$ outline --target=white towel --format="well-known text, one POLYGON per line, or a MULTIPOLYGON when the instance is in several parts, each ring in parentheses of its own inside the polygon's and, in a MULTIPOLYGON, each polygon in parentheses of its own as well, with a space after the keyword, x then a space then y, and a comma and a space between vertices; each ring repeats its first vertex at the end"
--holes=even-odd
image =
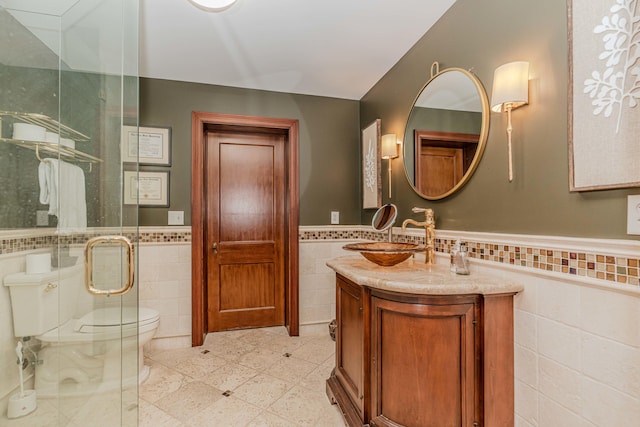
POLYGON ((85 231, 87 223, 86 212, 85 180, 83 170, 79 167, 57 159, 44 159, 39 166, 40 200, 41 204, 49 204, 48 214, 58 216, 58 233, 63 233, 79 231, 85 231))
POLYGON ((57 191, 58 186, 57 184, 58 180, 57 163, 50 162, 51 159, 44 159, 44 161, 40 162, 38 171, 39 177, 40 193, 39 200, 41 204, 49 205, 48 215, 57 215, 57 205, 58 207, 57 198, 58 200, 57 191), (55 172, 51 169, 55 167, 55 172))

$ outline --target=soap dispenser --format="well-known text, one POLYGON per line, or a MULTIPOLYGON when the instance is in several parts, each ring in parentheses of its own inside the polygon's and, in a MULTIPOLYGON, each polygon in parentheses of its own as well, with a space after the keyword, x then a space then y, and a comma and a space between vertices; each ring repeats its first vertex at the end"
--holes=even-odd
POLYGON ((451 246, 450 253, 450 271, 454 273, 457 272, 457 267, 456 260, 458 256, 460 249, 460 240, 456 240, 456 242, 451 246))
POLYGON ((458 239, 451 249, 450 266, 450 271, 462 275, 469 275, 469 268, 468 253, 465 246, 458 239))

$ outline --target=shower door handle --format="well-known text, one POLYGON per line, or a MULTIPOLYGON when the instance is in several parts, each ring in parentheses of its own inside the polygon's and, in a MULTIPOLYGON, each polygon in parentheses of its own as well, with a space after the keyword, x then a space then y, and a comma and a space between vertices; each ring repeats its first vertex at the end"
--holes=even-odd
POLYGON ((126 294, 134 286, 135 268, 135 262, 133 246, 130 240, 123 236, 98 236, 88 240, 85 246, 85 285, 88 292, 93 295, 98 296, 114 296, 126 294), (117 244, 126 248, 126 253, 127 272, 126 277, 125 284, 122 288, 116 289, 99 289, 94 286, 93 273, 93 250, 97 245, 104 244, 117 244))

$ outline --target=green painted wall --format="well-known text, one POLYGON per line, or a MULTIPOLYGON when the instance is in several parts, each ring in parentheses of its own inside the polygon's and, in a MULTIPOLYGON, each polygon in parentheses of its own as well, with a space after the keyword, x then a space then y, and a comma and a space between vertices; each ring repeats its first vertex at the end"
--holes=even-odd
MULTIPOLYGON (((459 67, 473 70, 490 94, 494 69, 507 62, 525 60, 530 62, 530 104, 513 112, 514 181, 509 184, 507 176, 506 116, 492 113, 488 143, 483 158, 473 177, 460 192, 442 201, 429 202, 418 197, 408 185, 401 167, 403 159, 395 159, 393 165, 393 203, 398 204, 400 220, 414 216, 410 210, 412 206, 432 207, 435 211, 438 228, 451 230, 626 239, 633 237, 626 234, 626 195, 640 193, 638 189, 573 193, 569 191, 567 98, 568 94, 568 54, 566 2, 554 0, 529 1, 525 0, 459 0, 425 35, 370 91, 361 101, 360 126, 364 126, 376 118, 382 119, 382 133, 402 135, 414 98, 428 79, 430 64, 439 60, 440 68, 459 67)), ((374 210, 363 210, 362 223, 369 224, 374 210)), ((389 202, 386 179, 383 178, 383 202, 389 202)))
POLYGON ((170 168, 141 167, 140 170, 170 170, 170 208, 140 208, 140 225, 167 225, 167 210, 183 210, 185 214, 185 224, 190 225, 191 163, 191 111, 199 111, 299 119, 300 211, 300 225, 321 225, 330 223, 330 211, 339 210, 341 224, 360 224, 359 159, 359 101, 243 89, 184 82, 142 78, 140 82, 140 125, 145 126, 169 126, 172 130, 172 164, 170 168))

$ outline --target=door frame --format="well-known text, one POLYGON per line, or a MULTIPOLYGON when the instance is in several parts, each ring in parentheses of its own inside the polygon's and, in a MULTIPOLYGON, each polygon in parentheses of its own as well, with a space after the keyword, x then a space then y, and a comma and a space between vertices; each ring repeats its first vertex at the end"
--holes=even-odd
POLYGON ((299 336, 299 270, 298 237, 299 213, 299 157, 298 153, 299 139, 299 120, 193 111, 192 116, 192 202, 191 206, 192 236, 192 346, 202 346, 207 331, 206 318, 207 303, 206 294, 206 259, 204 251, 206 236, 205 232, 206 212, 204 180, 205 155, 205 128, 210 125, 236 126, 270 130, 282 130, 286 133, 285 144, 285 173, 287 185, 285 192, 285 324, 290 336, 299 336))

